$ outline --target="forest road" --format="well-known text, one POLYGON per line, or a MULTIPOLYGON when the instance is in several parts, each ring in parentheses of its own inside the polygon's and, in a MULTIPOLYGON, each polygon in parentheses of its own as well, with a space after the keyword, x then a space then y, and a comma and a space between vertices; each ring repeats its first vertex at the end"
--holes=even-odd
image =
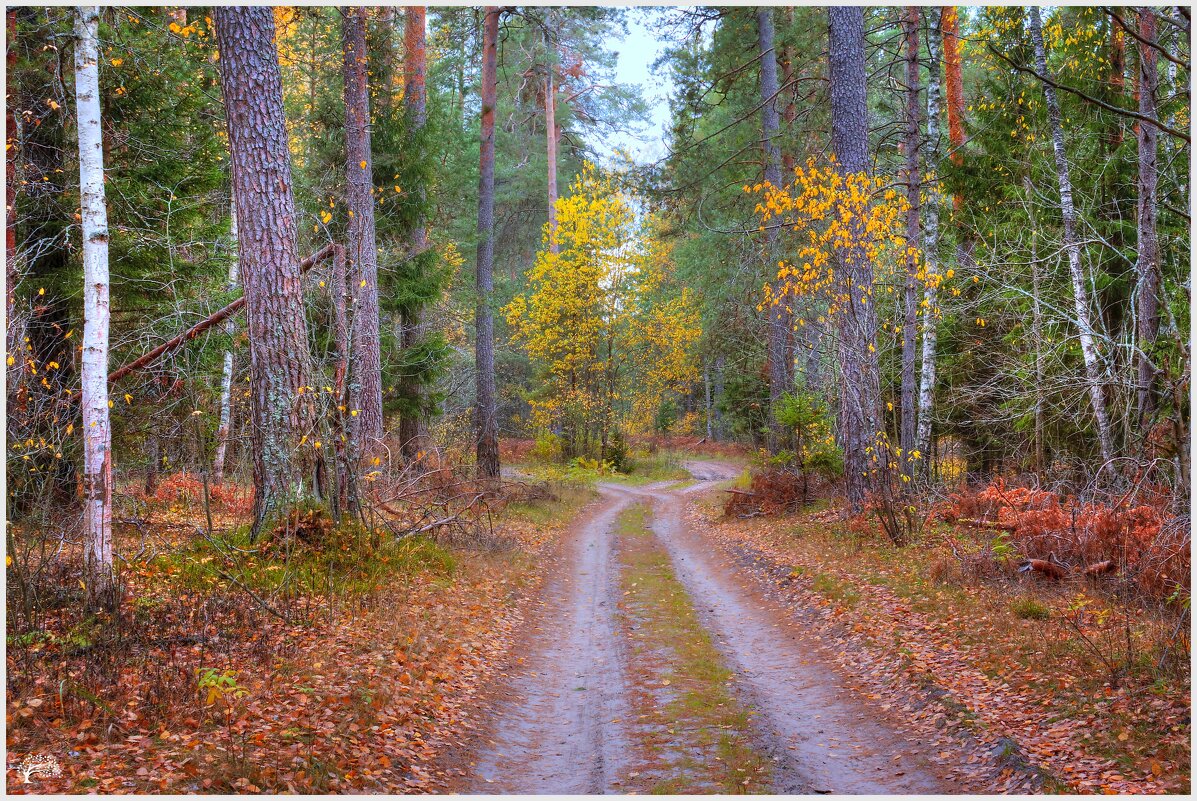
POLYGON ((752 712, 753 744, 774 765, 771 792, 861 794, 964 792, 941 778, 928 760, 931 745, 885 721, 850 690, 806 639, 796 618, 773 601, 700 530, 685 520, 686 497, 711 489, 711 482, 735 477, 740 469, 723 462, 690 462, 686 466, 698 483, 678 490, 665 483, 645 486, 601 485, 601 500, 569 533, 545 587, 544 605, 530 623, 523 650, 524 662, 501 701, 489 743, 475 754, 470 791, 488 793, 623 793, 636 739, 630 733, 629 650, 617 627, 618 575, 616 519, 629 506, 642 503, 652 508, 652 530, 729 669, 736 673, 736 699, 752 712))

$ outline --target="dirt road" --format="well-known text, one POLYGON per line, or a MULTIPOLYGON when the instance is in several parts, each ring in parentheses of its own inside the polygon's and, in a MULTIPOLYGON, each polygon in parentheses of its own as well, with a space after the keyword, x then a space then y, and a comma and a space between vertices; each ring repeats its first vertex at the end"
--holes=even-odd
MULTIPOLYGON (((694 753, 696 746, 670 728, 656 727, 646 751, 645 712, 633 699, 644 698, 642 649, 629 648, 629 624, 620 625, 620 515, 638 504, 651 510, 650 536, 668 556, 667 562, 732 677, 727 688, 747 711, 744 735, 771 771, 764 789, 778 793, 947 793, 964 791, 941 779, 926 757, 929 747, 887 724, 843 687, 837 674, 804 641, 796 621, 764 596, 697 531, 684 524, 683 512, 689 496, 710 489, 710 482, 735 476, 736 468, 710 461, 686 465, 698 482, 680 490, 667 483, 638 487, 602 485, 600 502, 575 525, 562 548, 545 591, 545 603, 530 623, 522 649, 523 663, 502 695, 491 737, 474 756, 469 791, 500 793, 602 793, 646 790, 643 765, 670 759, 670 745, 688 752, 688 764, 721 757, 694 753)), ((669 787, 686 791, 686 773, 677 767, 669 787)))

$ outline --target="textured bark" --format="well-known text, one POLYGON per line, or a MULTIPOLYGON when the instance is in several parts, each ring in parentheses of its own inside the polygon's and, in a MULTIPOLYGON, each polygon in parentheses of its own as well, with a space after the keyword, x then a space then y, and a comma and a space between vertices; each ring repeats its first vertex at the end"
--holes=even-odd
MULTIPOLYGON (((873 267, 864 248, 857 247, 844 250, 837 276, 837 290, 849 298, 845 308, 837 315, 839 361, 842 373, 838 436, 845 455, 845 477, 848 502, 854 512, 861 511, 873 484, 873 464, 867 448, 875 455, 878 432, 879 375, 875 345, 877 322, 872 292, 873 267)), ((867 137, 868 131, 863 8, 859 7, 830 7, 829 13, 829 69, 833 148, 841 174, 867 173, 869 166, 867 137)), ((863 241, 863 232, 857 230, 853 240, 863 241)))
POLYGON ((498 422, 494 351, 494 328, 492 302, 493 287, 494 223, 495 120, 497 97, 497 43, 500 8, 486 6, 483 30, 483 52, 481 82, 481 131, 477 261, 476 266, 476 349, 477 403, 475 417, 477 440, 477 467, 480 478, 495 478, 499 477, 498 422))
MULTIPOLYGON (((963 165, 964 125, 964 108, 961 45, 956 7, 942 7, 941 26, 943 39, 945 72, 945 86, 951 161, 956 165, 963 165)), ((958 193, 954 199, 954 204, 958 212, 963 200, 958 193)))
MULTIPOLYGON (((405 89, 404 96, 413 158, 427 158, 423 146, 423 131, 427 117, 425 7, 413 6, 406 9, 404 44, 405 89)), ((399 431, 401 453, 406 461, 414 460, 423 449, 426 438, 426 427, 422 414, 401 416, 399 431)), ((427 325, 423 319, 422 309, 416 306, 406 312, 401 335, 403 348, 409 349, 418 345, 427 336, 427 325)), ((410 235, 409 254, 423 253, 428 246, 426 222, 422 210, 410 235)), ((404 397, 417 397, 422 390, 417 380, 405 378, 404 397)), ((421 210, 424 206, 426 188, 421 186, 412 189, 419 193, 421 210)))
MULTIPOLYGON (((231 342, 224 354, 221 388, 219 418, 212 472, 215 483, 223 483, 226 455, 232 419, 232 385, 234 369, 234 354, 232 346, 232 340, 236 332, 236 326, 231 317, 225 322, 224 329, 231 342)), ((239 266, 236 210, 234 201, 231 211, 230 243, 233 252, 229 267, 227 288, 231 291, 236 288, 238 281, 239 266)))
MULTIPOLYGON (((1064 246, 1067 251, 1074 293, 1074 303, 1086 372, 1088 388, 1098 428, 1099 444, 1103 461, 1108 461, 1112 455, 1111 433, 1104 397, 1102 373, 1090 309, 1091 304, 1081 259, 1080 247, 1076 231, 1076 217, 1059 104, 1054 87, 1044 82, 1043 87, 1045 94, 1059 186, 1064 232, 1064 246)), ((1033 5, 1030 9, 1030 30, 1035 50, 1036 63, 1039 74, 1048 76, 1040 13, 1033 5)))
POLYGON ((909 207, 906 224, 907 252, 904 294, 904 320, 903 324, 899 439, 902 452, 900 463, 904 473, 913 477, 915 466, 909 455, 916 449, 916 362, 918 294, 918 257, 916 249, 920 240, 920 198, 921 186, 919 161, 920 135, 919 87, 920 81, 919 44, 919 8, 910 5, 905 11, 903 22, 906 50, 906 154, 905 177, 909 207))
MULTIPOLYGON (((927 125, 928 161, 936 178, 928 188, 924 219, 924 259, 927 276, 939 274, 939 221, 940 201, 939 182, 940 52, 940 11, 932 7, 927 9, 928 30, 929 76, 927 94, 927 125)), ((916 449, 921 452, 924 463, 930 459, 932 420, 937 361, 938 307, 937 286, 929 279, 924 288, 922 357, 916 442, 916 449)))
MULTIPOLYGON (((349 370, 350 348, 350 336, 347 307, 351 300, 347 284, 346 249, 337 244, 334 248, 330 285, 330 300, 333 312, 333 332, 334 396, 342 406, 347 405, 347 375, 349 370)), ((338 410, 334 415, 335 427, 333 439, 336 474, 334 511, 339 515, 345 512, 360 514, 357 492, 356 467, 358 460, 357 444, 347 423, 347 416, 338 410)))
POLYGON ((84 561, 89 606, 111 606, 115 603, 111 511, 112 487, 111 437, 107 385, 110 316, 108 246, 109 238, 105 193, 99 86, 98 6, 78 7, 75 22, 75 86, 77 109, 83 251, 84 301, 84 329, 82 349, 82 402, 84 449, 84 561))
MULTIPOLYGON (((1138 255, 1137 322, 1138 331, 1137 366, 1138 391, 1137 396, 1138 420, 1144 435, 1157 406, 1154 386, 1156 373, 1151 354, 1160 326, 1160 300, 1161 282, 1160 259, 1156 220, 1158 169, 1158 131, 1152 124, 1144 122, 1138 127, 1138 206, 1137 221, 1138 255)), ((1156 51, 1152 47, 1139 43, 1139 111, 1144 116, 1154 118, 1157 112, 1155 98, 1158 80, 1156 51)), ((1156 37, 1156 22, 1151 8, 1139 8, 1139 36, 1154 43, 1156 37)))
POLYGON ((222 91, 225 103, 231 159, 233 192, 237 208, 241 280, 244 287, 248 324, 254 485, 255 489, 253 536, 295 501, 310 494, 309 471, 314 460, 312 446, 299 444, 314 431, 314 409, 305 388, 310 385, 311 363, 306 332, 290 164, 272 9, 259 7, 214 7, 222 91))
POLYGON ((556 33, 553 29, 554 15, 552 9, 548 9, 544 40, 546 51, 545 117, 546 128, 548 224, 550 233, 550 252, 558 253, 559 247, 556 237, 557 221, 556 204, 558 197, 557 157, 560 138, 560 130, 557 125, 556 116, 557 92, 555 47, 551 37, 556 33))
MULTIPOLYGON (((777 141, 780 125, 776 101, 778 92, 777 60, 774 39, 773 8, 763 7, 756 10, 760 59, 760 77, 763 161, 765 181, 777 187, 782 186, 780 149, 777 141)), ((775 416, 777 406, 781 398, 792 386, 792 359, 790 347, 791 316, 786 307, 788 299, 782 294, 783 284, 775 279, 774 287, 779 303, 769 307, 767 337, 771 413, 769 419, 770 449, 776 451, 784 444, 783 431, 775 416)), ((767 226, 765 247, 766 273, 774 278, 777 272, 779 227, 774 223, 767 226)))
MULTIPOLYGON (((14 395, 21 371, 20 362, 17 358, 20 335, 14 313, 15 290, 19 277, 16 243, 16 190, 18 183, 16 171, 19 148, 17 124, 12 104, 6 102, 6 323, 6 353, 14 358, 14 364, 7 368, 7 391, 10 398, 14 395)), ((15 44, 16 32, 16 11, 11 9, 6 11, 7 39, 6 65, 10 76, 16 63, 17 53, 15 44)))
POLYGON ((349 218, 347 230, 348 280, 353 300, 351 333, 350 407, 361 411, 351 421, 365 457, 378 452, 383 432, 382 390, 378 285, 378 257, 375 226, 369 100, 367 84, 366 7, 354 7, 341 10, 344 53, 344 91, 346 111, 346 196, 349 218))

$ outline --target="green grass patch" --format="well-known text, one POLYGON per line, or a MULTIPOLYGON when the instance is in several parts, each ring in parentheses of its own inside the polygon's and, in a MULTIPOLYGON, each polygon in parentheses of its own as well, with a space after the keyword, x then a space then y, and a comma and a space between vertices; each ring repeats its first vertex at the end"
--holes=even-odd
POLYGON ((1015 599, 1010 605, 1011 612, 1018 618, 1025 620, 1045 620, 1049 619, 1051 615, 1048 607, 1036 599, 1027 597, 1015 599))
POLYGON ((623 512, 617 522, 623 596, 622 608, 632 636, 634 680, 641 684, 649 701, 638 710, 640 720, 651 722, 641 738, 649 767, 642 769, 645 788, 651 793, 704 792, 724 794, 768 791, 771 778, 768 761, 753 749, 749 739, 749 716, 728 687, 734 677, 700 621, 688 593, 675 576, 667 553, 654 539, 649 528, 651 516, 645 505, 634 505, 623 512))
POLYGON ((844 606, 849 607, 855 606, 860 601, 860 594, 853 589, 850 585, 829 574, 823 573, 816 573, 812 579, 812 589, 829 598, 838 602, 844 606))

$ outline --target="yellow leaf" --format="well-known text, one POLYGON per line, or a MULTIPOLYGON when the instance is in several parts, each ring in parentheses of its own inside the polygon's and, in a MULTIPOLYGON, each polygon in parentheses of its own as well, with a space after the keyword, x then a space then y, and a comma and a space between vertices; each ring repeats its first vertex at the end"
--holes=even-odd
POLYGON ((120 67, 123 62, 123 60, 119 58, 113 58, 110 63, 115 67, 120 67))
POLYGON ((127 393, 124 394, 124 400, 125 398, 127 404, 131 404, 132 400, 133 399, 131 394, 127 393))
POLYGON ((364 160, 360 162, 360 165, 362 169, 366 169, 367 167, 367 162, 364 160))

